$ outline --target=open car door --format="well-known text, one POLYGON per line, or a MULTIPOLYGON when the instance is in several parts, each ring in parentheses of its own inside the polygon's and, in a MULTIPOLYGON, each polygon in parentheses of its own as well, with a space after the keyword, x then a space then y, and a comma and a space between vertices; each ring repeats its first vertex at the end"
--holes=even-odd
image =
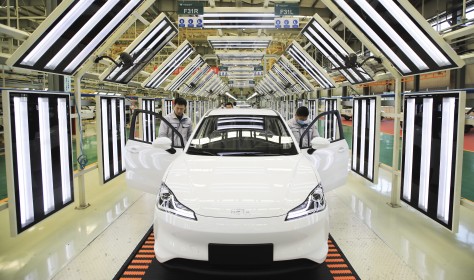
POLYGON ((330 191, 346 183, 349 170, 349 148, 344 136, 340 114, 337 110, 320 113, 311 123, 302 135, 300 141, 300 147, 305 155, 313 162, 320 176, 322 185, 325 191, 330 191), (313 131, 317 130, 318 134, 313 131), (318 135, 319 133, 319 137, 314 137, 318 135), (302 140, 309 139, 306 141, 302 140))
POLYGON ((135 110, 131 122, 129 138, 126 144, 125 164, 127 169, 126 174, 127 186, 134 188, 153 194, 157 194, 161 184, 163 176, 171 162, 183 152, 184 144, 182 135, 166 120, 159 114, 151 111, 139 110, 135 110), (173 133, 172 139, 164 137, 160 138, 156 138, 160 125, 166 125, 170 127, 173 133))

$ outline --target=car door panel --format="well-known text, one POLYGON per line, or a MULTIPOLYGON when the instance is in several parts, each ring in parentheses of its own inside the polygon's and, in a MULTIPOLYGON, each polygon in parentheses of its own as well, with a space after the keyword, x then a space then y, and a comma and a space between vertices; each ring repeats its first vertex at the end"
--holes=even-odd
MULTIPOLYGON (((179 148, 165 149, 153 146, 151 142, 142 141, 139 136, 135 137, 136 120, 141 118, 140 114, 147 114, 152 115, 156 118, 161 120, 161 125, 168 125, 162 116, 154 112, 141 110, 135 110, 132 120, 130 130, 130 135, 131 135, 126 144, 125 154, 126 174, 127 185, 132 188, 138 189, 148 193, 157 194, 161 184, 164 175, 168 167, 179 155, 183 153, 183 149, 179 148)), ((172 127, 173 131, 181 137, 178 131, 172 127)))
POLYGON ((330 134, 330 142, 328 146, 314 150, 309 149, 309 147, 301 147, 302 151, 313 164, 319 173, 322 185, 325 191, 329 191, 341 186, 346 182, 349 170, 349 148, 347 142, 344 138, 344 134, 342 128, 342 124, 340 115, 338 111, 329 111, 318 115, 309 126, 310 128, 320 120, 324 119, 325 121, 319 123, 323 125, 329 124, 336 132, 330 134), (327 122, 328 118, 333 121, 327 122))

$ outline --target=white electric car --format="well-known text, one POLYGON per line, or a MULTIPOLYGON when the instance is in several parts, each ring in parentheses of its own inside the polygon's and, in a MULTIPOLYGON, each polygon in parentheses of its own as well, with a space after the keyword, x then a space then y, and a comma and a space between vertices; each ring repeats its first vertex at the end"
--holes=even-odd
MULTIPOLYGON (((205 114, 184 148, 173 148, 181 143, 173 143, 169 138, 157 138, 151 143, 144 142, 137 137, 130 137, 126 145, 126 175, 129 186, 157 194, 154 223, 155 249, 156 258, 166 266, 184 269, 214 270, 224 268, 250 267, 254 270, 313 266, 324 261, 328 251, 328 208, 324 193, 345 183, 348 172, 348 145, 344 138, 338 113, 323 115, 318 122, 320 134, 328 138, 318 137, 311 140, 312 147, 299 147, 284 120, 276 111, 265 109, 216 109, 205 114)), ((136 126, 132 124, 131 135, 135 135, 136 126)))

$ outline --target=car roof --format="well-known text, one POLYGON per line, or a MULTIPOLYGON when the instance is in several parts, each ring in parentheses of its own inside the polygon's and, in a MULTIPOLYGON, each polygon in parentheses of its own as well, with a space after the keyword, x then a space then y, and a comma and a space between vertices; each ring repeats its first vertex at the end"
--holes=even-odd
POLYGON ((209 112, 209 116, 230 115, 252 115, 271 116, 277 116, 277 114, 274 110, 268 109, 263 109, 243 108, 236 108, 234 109, 215 109, 209 112))

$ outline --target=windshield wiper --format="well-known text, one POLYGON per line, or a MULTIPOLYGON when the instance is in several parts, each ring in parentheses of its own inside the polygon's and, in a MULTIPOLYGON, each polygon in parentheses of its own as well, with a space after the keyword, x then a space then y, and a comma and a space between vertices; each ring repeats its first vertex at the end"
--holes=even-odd
POLYGON ((205 155, 216 156, 216 154, 211 152, 206 151, 194 150, 189 150, 188 149, 187 154, 198 155, 205 155))

